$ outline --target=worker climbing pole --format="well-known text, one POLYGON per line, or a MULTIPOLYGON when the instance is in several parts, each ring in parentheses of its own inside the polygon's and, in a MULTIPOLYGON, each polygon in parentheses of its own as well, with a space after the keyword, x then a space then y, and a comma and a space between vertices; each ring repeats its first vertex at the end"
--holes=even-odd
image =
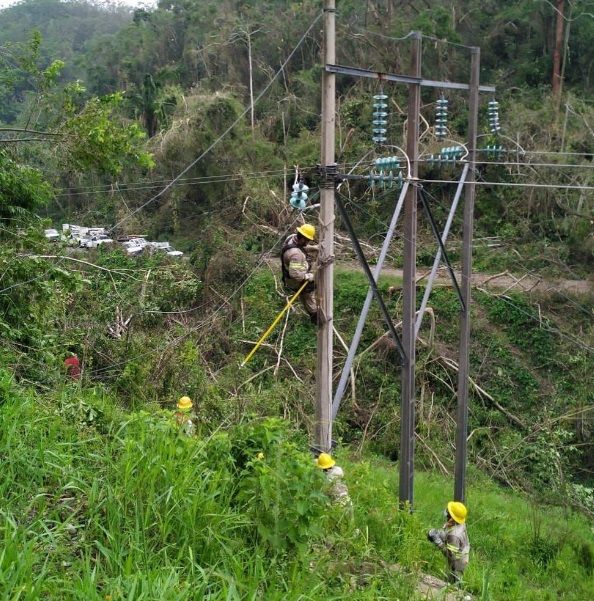
POLYGON ((294 292, 306 284, 300 296, 302 304, 313 324, 318 325, 318 307, 315 292, 315 286, 314 275, 312 271, 312 253, 317 252, 317 247, 310 244, 316 237, 316 228, 310 224, 305 224, 297 228, 296 232, 286 239, 281 250, 281 267, 283 284, 288 291, 294 292))

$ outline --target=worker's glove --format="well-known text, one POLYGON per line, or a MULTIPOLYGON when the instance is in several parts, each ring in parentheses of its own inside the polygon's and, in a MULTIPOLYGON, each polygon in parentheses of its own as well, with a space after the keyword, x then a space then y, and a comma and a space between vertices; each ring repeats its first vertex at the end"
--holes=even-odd
POLYGON ((306 273, 305 277, 305 281, 309 282, 313 282, 314 281, 314 277, 313 273, 306 273))
POLYGON ((439 532, 435 529, 430 529, 427 534, 427 537, 429 541, 438 546, 441 546, 443 543, 440 536, 439 537, 439 532))

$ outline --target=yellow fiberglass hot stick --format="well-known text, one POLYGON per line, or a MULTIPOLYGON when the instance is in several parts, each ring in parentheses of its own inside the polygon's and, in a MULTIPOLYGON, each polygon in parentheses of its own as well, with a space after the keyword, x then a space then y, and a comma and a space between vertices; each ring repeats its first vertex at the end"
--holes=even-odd
POLYGON ((241 364, 240 368, 246 365, 261 345, 274 329, 285 313, 292 305, 309 282, 306 280, 303 284, 291 298, 275 319, 267 330, 257 342, 253 348, 241 364))

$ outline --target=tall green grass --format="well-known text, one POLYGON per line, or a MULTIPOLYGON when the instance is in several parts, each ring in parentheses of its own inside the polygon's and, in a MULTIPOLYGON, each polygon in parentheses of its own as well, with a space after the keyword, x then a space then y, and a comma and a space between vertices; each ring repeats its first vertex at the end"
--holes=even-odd
MULTIPOLYGON (((352 513, 330 505, 324 492, 325 480, 313 466, 302 435, 279 420, 249 420, 190 438, 180 436, 169 411, 127 413, 102 391, 69 386, 46 397, 14 386, 5 371, 0 374, 0 498, 0 600, 242 600, 415 599, 414 587, 420 571, 438 575, 444 570, 443 558, 425 541, 425 529, 440 524, 440 511, 449 498, 450 480, 431 474, 417 473, 415 512, 398 511, 396 465, 372 456, 352 462, 346 454, 338 455, 346 471, 354 506, 352 513), (391 568, 396 562, 405 568, 405 573, 391 568)), ((469 496, 469 530, 473 549, 466 588, 483 599, 590 599, 593 560, 590 525, 581 517, 561 510, 539 508, 471 473, 469 496)))

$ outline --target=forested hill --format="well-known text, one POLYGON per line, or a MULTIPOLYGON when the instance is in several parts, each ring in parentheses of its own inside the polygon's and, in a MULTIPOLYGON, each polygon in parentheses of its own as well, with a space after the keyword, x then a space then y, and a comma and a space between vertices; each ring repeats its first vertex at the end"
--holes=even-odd
MULTIPOLYGON (((33 29, 39 30, 44 40, 43 54, 46 60, 58 58, 69 64, 75 62, 88 72, 84 79, 99 93, 112 92, 112 86, 142 85, 144 74, 151 74, 158 83, 173 82, 187 88, 206 78, 227 75, 227 84, 247 83, 245 72, 228 70, 238 54, 245 55, 245 36, 251 31, 254 56, 262 63, 274 63, 291 42, 291 32, 296 33, 319 9, 319 2, 312 0, 296 3, 283 0, 266 0, 257 2, 200 0, 196 1, 159 1, 156 9, 120 7, 98 2, 47 0, 24 0, 2 11, 1 45, 26 41, 33 29), (111 79, 93 72, 98 67, 110 70, 111 79), (243 29, 244 37, 237 35, 243 29)), ((426 34, 463 45, 481 45, 483 78, 499 86, 546 87, 551 85, 555 49, 561 51, 564 83, 581 95, 589 94, 593 86, 589 45, 594 33, 591 1, 583 0, 565 3, 563 17, 567 25, 558 48, 556 37, 557 12, 554 3, 543 0, 467 2, 455 0, 435 2, 379 0, 364 2, 338 1, 341 24, 349 34, 339 40, 339 50, 353 59, 354 37, 367 30, 399 38, 415 28, 426 34)), ((452 46, 438 51, 438 67, 443 77, 458 75, 464 67, 452 46)), ((379 44, 365 58, 368 63, 395 59, 383 55, 389 49, 379 44)))
MULTIPOLYGON (((183 600, 414 599, 421 569, 437 576, 444 563, 424 537, 452 492, 460 302, 449 277, 440 277, 429 299, 417 346, 416 512, 398 511, 396 478, 400 433, 398 356, 376 305, 372 306, 341 409, 332 427, 354 506, 349 513, 331 505, 307 449, 315 426, 316 331, 300 307, 294 307, 244 368, 237 367, 286 302, 278 262, 281 243, 304 220, 318 224, 322 33, 321 0, 162 0, 153 8, 114 8, 98 3, 27 0, 0 12, 0 494, 0 589, 8 599, 183 600), (65 224, 105 227, 113 242, 85 249, 44 230, 65 224), (137 236, 173 243, 183 258, 157 252, 129 253, 124 244, 137 236), (195 435, 181 437, 173 412, 181 396, 193 399, 195 435), (310 190, 305 215, 290 204, 292 185, 300 177, 310 190), (66 371, 73 354, 79 361, 77 378, 66 371)), ((423 75, 429 79, 468 82, 471 45, 481 47, 481 82, 498 90, 481 98, 477 163, 468 453, 468 506, 472 553, 464 589, 481 600, 590 601, 594 558, 590 524, 594 513, 594 291, 594 116, 592 70, 594 0, 364 0, 337 0, 337 63, 394 73, 409 72, 411 29, 422 32, 423 75)), ((407 128, 407 87, 340 75, 337 79, 336 154, 339 170, 360 177, 338 187, 369 261, 377 259, 407 167, 404 152, 407 128), (386 94, 386 146, 373 143, 374 96, 386 94), (374 158, 391 164, 381 174, 374 158)), ((433 216, 443 231, 464 160, 469 101, 464 91, 422 89, 419 177, 433 216), (449 113, 441 135, 436 112, 447 99, 449 113)), ((336 220, 334 381, 335 385, 368 290, 341 221, 336 220)), ((396 325, 402 318, 401 274, 404 234, 399 223, 378 285, 396 325)), ((438 246, 430 223, 419 206, 417 248, 419 302, 438 246)), ((460 270, 462 220, 458 208, 446 245, 454 273, 460 270)))
MULTIPOLYGON (((114 34, 132 20, 132 13, 130 9, 122 7, 113 7, 87 2, 63 2, 59 0, 26 0, 0 11, 0 46, 6 54, 16 45, 29 42, 34 31, 39 32, 43 41, 40 50, 41 65, 46 66, 54 60, 59 59, 65 63, 62 72, 62 82, 78 79, 86 79, 90 56, 90 46, 114 34)), ((0 120, 11 122, 19 112, 19 103, 28 86, 16 87, 12 96, 4 97, 0 114, 0 120)))

